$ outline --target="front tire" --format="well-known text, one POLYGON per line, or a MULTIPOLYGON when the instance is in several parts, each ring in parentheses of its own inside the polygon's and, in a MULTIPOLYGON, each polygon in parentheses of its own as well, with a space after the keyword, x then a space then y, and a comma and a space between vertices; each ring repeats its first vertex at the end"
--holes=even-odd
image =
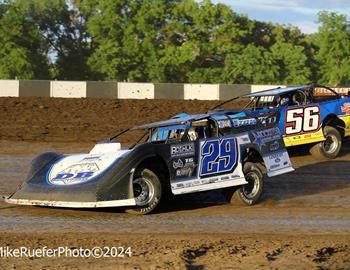
POLYGON ((248 183, 239 187, 232 187, 224 189, 224 194, 227 199, 231 204, 246 205, 250 206, 256 204, 259 200, 262 194, 263 188, 263 175, 262 171, 258 165, 254 163, 250 162, 245 162, 243 170, 246 180, 248 183))
POLYGON ((318 143, 311 147, 310 151, 311 155, 315 157, 315 158, 322 159, 326 158, 329 159, 333 159, 337 157, 338 156, 342 146, 342 137, 338 130, 335 128, 330 126, 326 126, 323 131, 326 140, 318 143))
POLYGON ((135 207, 124 210, 128 213, 142 215, 147 214, 153 211, 158 205, 161 199, 162 192, 162 188, 160 180, 158 176, 152 171, 146 168, 145 168, 135 175, 133 182, 133 188, 136 205, 135 207))

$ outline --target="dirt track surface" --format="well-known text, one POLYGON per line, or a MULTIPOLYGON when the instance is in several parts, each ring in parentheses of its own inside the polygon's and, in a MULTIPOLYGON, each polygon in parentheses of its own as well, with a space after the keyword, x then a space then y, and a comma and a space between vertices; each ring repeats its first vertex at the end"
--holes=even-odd
MULTIPOLYGON (((96 246, 132 246, 133 257, 95 259, 59 258, 27 259, 0 258, 0 269, 26 269, 30 266, 37 269, 226 269, 350 269, 350 145, 348 141, 341 156, 335 161, 317 161, 307 155, 292 154, 292 162, 297 171, 270 179, 266 182, 262 203, 252 207, 240 207, 227 204, 218 191, 181 196, 155 214, 147 216, 130 216, 118 209, 90 210, 72 210, 8 205, 0 201, 0 246, 39 248, 45 246, 52 248, 61 246, 90 248, 96 246)), ((123 127, 130 123, 134 124, 163 119, 169 115, 184 111, 191 112, 200 112, 217 102, 121 101, 95 100, 83 100, 13 99, 0 99, 0 113, 2 124, 0 128, 0 195, 14 192, 23 179, 33 157, 43 151, 58 151, 66 153, 88 151, 96 140, 107 137, 106 133, 115 131, 115 126, 123 127), (115 118, 113 113, 106 115, 109 107, 122 104, 118 110, 127 111, 122 118, 115 118), (85 123, 93 123, 91 134, 82 132, 85 123), (72 115, 65 118, 63 110, 71 107, 80 109, 69 111, 72 115), (159 115, 141 117, 147 112, 154 111, 155 106, 159 115), (41 133, 41 127, 48 127, 48 133, 41 133), (32 104, 37 104, 37 109, 30 111, 32 104), (17 110, 13 108, 19 101, 21 105, 17 110), (93 118, 102 110, 101 118, 93 118), (57 127, 63 128, 55 133, 57 127), (80 128, 74 129, 75 124, 80 128)))
POLYGON ((47 142, 93 142, 108 138, 112 135, 135 125, 166 119, 176 114, 184 112, 191 113, 203 113, 220 102, 216 101, 188 101, 180 100, 176 101, 162 100, 116 100, 91 98, 77 99, 20 97, 22 98, 0 98, 0 117, 1 121, 0 132, 0 139, 5 140, 16 140, 47 142))

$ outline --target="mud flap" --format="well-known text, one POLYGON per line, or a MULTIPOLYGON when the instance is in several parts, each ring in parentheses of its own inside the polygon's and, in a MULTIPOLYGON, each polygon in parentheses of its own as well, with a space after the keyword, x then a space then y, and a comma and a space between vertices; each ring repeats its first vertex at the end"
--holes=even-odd
POLYGON ((270 177, 294 171, 293 166, 292 168, 291 162, 289 158, 288 152, 286 150, 282 151, 276 152, 270 154, 264 155, 263 158, 267 171, 267 175, 270 177))

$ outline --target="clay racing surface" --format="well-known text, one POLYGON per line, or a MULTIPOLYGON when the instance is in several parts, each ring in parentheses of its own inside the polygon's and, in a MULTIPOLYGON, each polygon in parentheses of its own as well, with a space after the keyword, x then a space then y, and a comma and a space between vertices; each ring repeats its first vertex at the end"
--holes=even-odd
MULTIPOLYGON (((105 258, 68 258, 64 257, 48 258, 0 258, 0 269, 122 269, 305 269, 350 269, 350 143, 345 141, 345 147, 340 157, 333 161, 315 160, 299 149, 291 150, 292 162, 297 171, 284 175, 267 179, 261 204, 251 207, 242 207, 226 204, 219 190, 177 197, 154 214, 146 216, 134 216, 123 213, 121 209, 79 210, 59 209, 10 205, 0 202, 0 247, 7 246, 14 248, 23 246, 34 249, 46 246, 50 248, 64 247, 73 248, 111 247, 115 246, 132 247, 133 257, 105 258)), ((202 112, 218 102, 188 101, 69 99, 26 98, 0 98, 0 194, 5 195, 14 192, 23 179, 33 157, 43 151, 75 152, 88 151, 96 141, 107 138, 115 132, 131 125, 167 118, 171 114, 182 112, 202 112)))

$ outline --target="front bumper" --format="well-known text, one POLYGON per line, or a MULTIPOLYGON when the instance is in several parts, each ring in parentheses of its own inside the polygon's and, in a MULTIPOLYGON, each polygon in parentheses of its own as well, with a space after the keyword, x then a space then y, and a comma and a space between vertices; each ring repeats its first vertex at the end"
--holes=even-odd
POLYGON ((74 208, 101 208, 110 207, 131 206, 135 206, 136 204, 135 199, 133 198, 129 199, 117 200, 106 201, 90 202, 79 202, 59 201, 37 200, 20 199, 4 198, 4 201, 10 204, 25 205, 30 205, 51 207, 74 208))

